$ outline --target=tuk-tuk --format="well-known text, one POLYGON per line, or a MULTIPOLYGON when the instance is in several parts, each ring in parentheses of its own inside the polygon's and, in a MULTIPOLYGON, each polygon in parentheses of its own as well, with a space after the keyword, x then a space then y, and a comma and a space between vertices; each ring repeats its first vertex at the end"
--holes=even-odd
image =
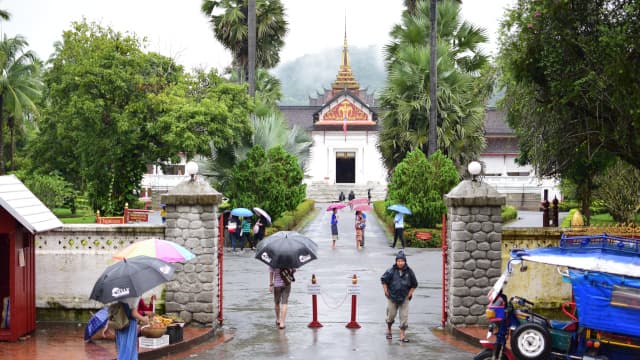
POLYGON ((489 335, 496 335, 496 341, 482 340, 481 345, 486 349, 475 356, 474 360, 500 359, 515 360, 571 359, 594 360, 623 360, 640 359, 640 240, 601 234, 586 236, 562 236, 559 247, 531 249, 514 249, 505 271, 488 294, 489 303, 486 314, 490 324, 489 335), (532 311, 533 303, 516 295, 509 298, 502 291, 503 285, 512 274, 513 265, 520 265, 520 271, 526 271, 528 262, 556 265, 560 276, 571 283, 572 297, 561 308, 570 321, 551 320, 532 311))

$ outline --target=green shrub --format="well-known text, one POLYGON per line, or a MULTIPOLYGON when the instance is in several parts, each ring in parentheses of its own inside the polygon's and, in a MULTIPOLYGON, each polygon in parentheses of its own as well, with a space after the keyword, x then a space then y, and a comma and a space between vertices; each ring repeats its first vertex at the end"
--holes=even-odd
POLYGON ((407 216, 407 222, 417 226, 432 227, 441 222, 442 214, 446 213, 446 207, 442 196, 449 192, 459 181, 459 175, 457 169, 451 160, 438 151, 427 159, 423 152, 418 149, 407 154, 403 161, 398 164, 394 170, 388 188, 388 197, 386 206, 397 203, 403 204, 412 210, 412 215, 407 216))
POLYGON ((306 199, 297 206, 295 210, 291 211, 286 211, 276 220, 272 223, 273 230, 267 229, 265 236, 267 236, 278 231, 285 230, 289 230, 293 229, 310 213, 314 211, 315 205, 315 201, 311 199, 306 199))
POLYGON ((508 205, 504 206, 502 206, 501 212, 502 222, 505 223, 509 221, 515 220, 517 217, 517 210, 515 207, 508 205))
POLYGON ((247 155, 246 159, 240 162, 234 167, 228 187, 225 192, 231 200, 232 207, 258 206, 269 213, 275 221, 286 211, 292 211, 304 200, 306 193, 306 185, 302 183, 304 175, 296 157, 287 153, 282 146, 275 147, 265 151, 261 146, 254 146, 247 155))

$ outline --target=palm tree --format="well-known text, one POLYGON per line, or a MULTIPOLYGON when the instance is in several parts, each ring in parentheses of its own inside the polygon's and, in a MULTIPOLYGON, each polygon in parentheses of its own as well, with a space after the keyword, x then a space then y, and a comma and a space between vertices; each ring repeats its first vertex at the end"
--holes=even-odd
POLYGON ((28 44, 24 38, 19 35, 9 39, 5 34, 0 44, 0 160, 0 175, 5 173, 4 148, 4 117, 6 112, 11 119, 12 133, 17 120, 21 120, 25 113, 36 110, 35 100, 40 96, 42 84, 39 75, 40 66, 35 55, 32 51, 23 50, 28 44))
MULTIPOLYGON (((239 78, 241 82, 247 82, 248 72, 248 0, 202 0, 201 12, 209 19, 216 39, 233 54, 233 66, 237 68, 240 74, 239 78)), ((284 44, 284 38, 288 30, 288 23, 285 19, 285 10, 280 0, 256 0, 256 67, 269 69, 277 65, 280 60, 280 51, 284 44)))
MULTIPOLYGON (((459 166, 477 155, 485 145, 483 133, 484 105, 489 93, 482 85, 486 80, 487 57, 480 52, 478 45, 487 40, 484 31, 461 20, 460 7, 457 2, 447 0, 438 3, 437 82, 438 148, 459 166)), ((387 83, 380 100, 386 111, 383 120, 383 129, 380 134, 379 146, 388 169, 393 169, 398 162, 402 160, 407 152, 418 148, 427 154, 429 137, 430 95, 429 79, 430 69, 430 2, 425 0, 416 2, 415 12, 405 12, 400 23, 391 30, 392 41, 385 48, 387 83)))

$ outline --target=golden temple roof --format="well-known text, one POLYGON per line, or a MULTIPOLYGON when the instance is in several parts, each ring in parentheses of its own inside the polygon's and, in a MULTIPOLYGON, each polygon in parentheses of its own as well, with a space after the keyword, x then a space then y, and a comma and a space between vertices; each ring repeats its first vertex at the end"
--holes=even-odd
POLYGON ((339 71, 337 75, 336 80, 332 85, 332 90, 341 90, 346 89, 355 90, 359 90, 360 86, 353 75, 349 60, 347 40, 346 27, 346 21, 345 23, 345 30, 344 43, 342 55, 342 62, 339 71))

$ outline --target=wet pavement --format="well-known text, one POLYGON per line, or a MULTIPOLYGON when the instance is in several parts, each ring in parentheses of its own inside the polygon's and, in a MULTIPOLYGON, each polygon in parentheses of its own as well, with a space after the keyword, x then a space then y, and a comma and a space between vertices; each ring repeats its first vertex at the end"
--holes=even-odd
MULTIPOLYGON (((365 247, 357 251, 355 244, 354 213, 347 208, 340 210, 340 237, 336 249, 331 249, 329 213, 323 210, 327 204, 317 204, 316 214, 299 230, 319 244, 319 259, 311 262, 298 270, 289 301, 289 312, 284 330, 276 328, 272 297, 268 289, 268 267, 254 258, 254 252, 246 249, 242 254, 225 253, 224 294, 224 323, 221 329, 213 334, 210 329, 185 328, 184 341, 181 346, 141 354, 141 359, 249 359, 389 359, 393 358, 414 359, 470 359, 480 348, 468 345, 478 343, 474 340, 487 332, 483 329, 470 329, 456 338, 441 331, 441 253, 439 249, 406 249, 407 262, 416 274, 419 284, 410 306, 409 316, 408 343, 400 343, 398 326, 393 326, 393 340, 385 339, 386 326, 384 321, 386 302, 379 279, 383 272, 393 264, 397 250, 389 247, 391 237, 372 214, 368 218, 365 247), (318 298, 318 321, 324 326, 313 330, 307 326, 312 320, 312 300, 307 290, 312 274, 316 275, 322 291, 318 298), (362 328, 350 329, 345 327, 351 316, 351 296, 347 291, 354 273, 359 277, 360 293, 357 299, 357 322, 362 328)), ((38 324, 36 332, 23 341, 12 343, 0 342, 0 359, 40 359, 61 358, 72 360, 115 358, 115 344, 111 341, 100 340, 93 344, 85 344, 82 339, 83 324, 38 324)))
POLYGON ((340 211, 338 248, 331 249, 329 213, 324 211, 325 205, 319 204, 315 217, 300 230, 319 244, 319 258, 298 270, 289 301, 289 312, 284 330, 276 329, 272 297, 268 289, 268 267, 253 258, 254 252, 245 250, 243 254, 225 256, 224 330, 233 333, 233 339, 213 348, 184 358, 251 359, 387 359, 399 357, 406 359, 442 359, 444 354, 450 360, 469 359, 478 348, 448 342, 446 335, 434 330, 440 327, 442 294, 441 287, 441 252, 437 249, 406 249, 408 265, 412 267, 420 283, 410 306, 408 336, 410 343, 400 343, 398 326, 393 327, 393 340, 385 339, 386 326, 384 321, 386 302, 379 279, 383 272, 394 263, 396 250, 389 248, 389 236, 374 216, 369 216, 365 237, 365 247, 358 251, 355 245, 354 214, 346 208, 340 211), (362 328, 350 330, 344 326, 350 321, 351 297, 346 291, 354 274, 358 276, 361 292, 357 299, 357 322, 362 328), (314 273, 321 287, 321 293, 318 297, 318 321, 324 326, 313 330, 307 326, 312 320, 312 300, 306 289, 314 273))

